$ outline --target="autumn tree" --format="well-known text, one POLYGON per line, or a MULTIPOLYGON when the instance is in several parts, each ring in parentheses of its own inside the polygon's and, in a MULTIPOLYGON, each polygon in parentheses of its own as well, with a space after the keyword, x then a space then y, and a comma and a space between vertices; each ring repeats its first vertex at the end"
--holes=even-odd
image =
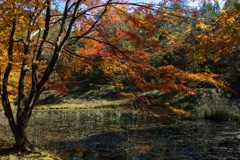
POLYGON ((14 151, 21 152, 30 151, 34 148, 27 138, 26 129, 34 108, 46 84, 49 83, 55 71, 61 71, 65 80, 71 78, 71 72, 81 70, 79 69, 90 70, 95 67, 105 72, 105 74, 112 78, 117 86, 122 87, 121 78, 124 77, 135 86, 143 91, 157 89, 167 94, 174 92, 178 92, 182 94, 194 94, 194 89, 186 85, 191 81, 200 81, 212 84, 218 87, 225 87, 224 82, 216 81, 217 75, 212 73, 191 73, 177 68, 172 65, 165 65, 155 67, 149 63, 151 51, 162 49, 159 39, 162 30, 156 27, 157 23, 163 19, 170 20, 178 15, 163 9, 159 12, 154 12, 160 6, 134 4, 120 1, 80 0, 66 0, 62 1, 40 0, 29 1, 23 0, 5 0, 0 3, 0 41, 1 49, 0 53, 1 67, 1 98, 4 111, 15 139, 14 151), (12 88, 17 94, 16 117, 13 113, 10 97, 12 88), (159 80, 152 82, 146 78, 146 74, 159 80), (61 69, 55 68, 62 64, 61 69), (63 65, 66 61, 69 65, 63 65), (159 15, 154 17, 154 13, 159 15))
POLYGON ((219 11, 219 14, 215 15, 212 19, 212 23, 209 23, 207 17, 200 19, 197 25, 198 32, 195 36, 196 41, 199 42, 196 46, 199 49, 195 53, 197 52, 200 57, 204 57, 205 64, 207 64, 210 71, 220 74, 222 74, 225 79, 229 82, 231 87, 238 93, 239 93, 239 51, 239 34, 235 34, 239 32, 239 10, 237 6, 240 4, 233 1, 226 1, 225 7, 219 11))

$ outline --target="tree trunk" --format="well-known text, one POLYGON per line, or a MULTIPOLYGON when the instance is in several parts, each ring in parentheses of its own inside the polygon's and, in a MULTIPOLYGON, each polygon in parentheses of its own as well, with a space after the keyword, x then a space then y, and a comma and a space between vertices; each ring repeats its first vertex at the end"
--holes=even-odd
POLYGON ((16 126, 16 128, 14 132, 15 143, 13 147, 13 150, 17 152, 27 152, 32 151, 34 150, 34 146, 30 143, 27 137, 26 131, 26 127, 18 126, 16 126))

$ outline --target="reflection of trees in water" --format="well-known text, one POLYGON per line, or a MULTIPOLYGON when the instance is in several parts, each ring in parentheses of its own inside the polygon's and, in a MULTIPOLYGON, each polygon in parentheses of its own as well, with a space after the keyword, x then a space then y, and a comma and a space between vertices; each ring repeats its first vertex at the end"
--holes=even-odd
MULTIPOLYGON (((73 157, 85 157, 85 159, 160 159, 192 159, 229 158, 229 157, 236 158, 240 157, 239 149, 240 139, 236 137, 240 136, 240 130, 236 123, 228 123, 200 122, 183 122, 176 126, 165 126, 157 124, 142 124, 142 120, 146 118, 139 115, 136 115, 132 112, 117 110, 53 110, 49 111, 36 111, 31 121, 30 127, 28 128, 31 139, 38 146, 43 145, 49 150, 58 154, 68 159, 73 159, 73 157)), ((8 134, 1 129, 5 126, 0 124, 0 134, 8 134)))
POLYGON ((133 116, 132 113, 124 113, 119 110, 73 110, 71 111, 40 111, 36 112, 34 116, 31 120, 30 127, 28 128, 32 136, 31 139, 34 139, 35 143, 39 144, 44 144, 45 141, 40 140, 42 139, 53 140, 76 140, 91 136, 105 133, 110 132, 121 131, 125 127, 133 127, 137 125, 138 121, 138 116, 133 116))
POLYGON ((219 134, 227 130, 233 131, 236 130, 236 126, 229 126, 229 124, 221 124, 206 122, 207 123, 188 122, 183 125, 175 126, 162 126, 158 124, 146 124, 142 123, 146 117, 141 116, 119 110, 73 110, 71 111, 49 111, 39 112, 33 118, 30 129, 35 131, 32 138, 37 142, 35 143, 47 146, 47 148, 57 153, 68 157, 73 156, 80 157, 85 156, 85 159, 105 159, 109 158, 122 159, 132 159, 136 158, 141 159, 162 159, 198 157, 203 158, 212 158, 214 151, 221 159, 230 155, 234 157, 239 157, 237 143, 239 143, 233 135, 229 136, 228 143, 225 143, 226 136, 219 134), (219 149, 220 145, 224 144, 228 151, 219 149), (36 139, 38 135, 38 142, 36 139))

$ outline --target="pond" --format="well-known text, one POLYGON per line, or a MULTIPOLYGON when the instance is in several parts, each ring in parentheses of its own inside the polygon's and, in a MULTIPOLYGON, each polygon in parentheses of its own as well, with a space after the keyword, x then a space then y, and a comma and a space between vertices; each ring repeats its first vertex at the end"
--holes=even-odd
MULTIPOLYGON (((108 160, 112 159, 117 160, 175 160, 173 159, 186 160, 225 159, 238 160, 240 156, 240 132, 239 123, 233 122, 190 121, 180 121, 174 124, 164 124, 147 116, 136 114, 136 111, 121 109, 93 109, 91 110, 51 110, 35 111, 28 130, 30 140, 36 145, 59 155, 65 159, 72 160, 108 160)), ((0 114, 0 135, 1 137, 0 144, 5 146, 12 138, 6 125, 6 119, 0 114)))

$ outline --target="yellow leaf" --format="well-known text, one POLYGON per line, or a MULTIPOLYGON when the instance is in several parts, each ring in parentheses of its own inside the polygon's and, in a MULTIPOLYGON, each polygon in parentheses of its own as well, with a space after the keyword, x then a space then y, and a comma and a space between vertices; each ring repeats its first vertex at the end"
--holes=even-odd
POLYGON ((234 17, 230 17, 227 21, 228 24, 233 24, 235 22, 235 18, 234 17))
POLYGON ((200 22, 195 26, 198 28, 202 30, 207 30, 208 26, 207 28, 207 25, 202 22, 200 22))
POLYGON ((190 27, 189 25, 186 30, 186 33, 190 33, 192 29, 191 25, 190 27))

